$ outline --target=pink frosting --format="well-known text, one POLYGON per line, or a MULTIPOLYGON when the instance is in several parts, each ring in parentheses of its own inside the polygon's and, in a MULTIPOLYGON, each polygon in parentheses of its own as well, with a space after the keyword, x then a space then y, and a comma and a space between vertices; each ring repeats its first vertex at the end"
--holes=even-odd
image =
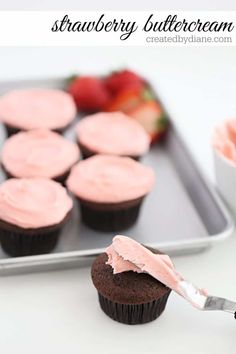
POLYGON ((52 178, 60 176, 64 173, 74 164, 79 160, 79 150, 76 144, 67 140, 60 135, 54 132, 44 129, 40 130, 34 130, 26 132, 21 132, 10 137, 5 143, 2 150, 1 157, 2 162, 7 171, 11 173, 15 177, 45 177, 52 178))
POLYGON ((236 165, 236 119, 232 119, 227 121, 220 125, 216 127, 213 135, 212 144, 214 148, 218 153, 222 155, 236 165))
POLYGON ((0 219, 14 225, 24 228, 37 228, 49 226, 60 223, 71 209, 73 204, 72 200, 68 195, 66 189, 56 182, 49 179, 36 178, 28 179, 17 179, 13 178, 6 181, 0 185, 0 219))
POLYGON ((46 89, 27 89, 23 90, 17 90, 7 93, 0 98, 0 119, 8 125, 24 130, 28 130, 40 128, 58 129, 67 126, 74 118, 76 114, 76 108, 72 97, 67 93, 60 90, 46 89))
POLYGON ((146 248, 137 242, 130 238, 125 236, 118 235, 113 238, 112 245, 105 250, 108 255, 108 259, 107 263, 113 268, 114 275, 115 274, 128 271, 132 271, 140 273, 147 273, 178 293, 182 292, 179 287, 179 283, 182 279, 181 275, 174 269, 174 266, 169 256, 160 254, 155 254, 150 251, 146 248))
POLYGON ((137 122, 121 112, 109 113, 102 113, 104 112, 85 117, 77 124, 77 137, 79 142, 94 152, 108 154, 131 156, 138 156, 142 155, 148 151, 150 143, 149 135, 145 132, 144 128, 137 122))
POLYGON ((72 168, 70 175, 67 181, 67 185, 70 191, 80 198, 91 201, 105 203, 114 203, 132 200, 146 195, 152 188, 154 184, 155 178, 153 170, 149 167, 145 166, 140 163, 135 161, 132 158, 107 155, 96 155, 80 162, 72 168))

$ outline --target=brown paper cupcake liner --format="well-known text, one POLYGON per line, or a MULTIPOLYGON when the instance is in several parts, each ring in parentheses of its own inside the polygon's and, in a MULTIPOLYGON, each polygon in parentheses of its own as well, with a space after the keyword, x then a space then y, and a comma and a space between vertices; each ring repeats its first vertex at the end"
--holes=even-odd
POLYGON ((68 214, 62 222, 56 225, 34 229, 24 229, 0 220, 0 243, 3 250, 9 255, 14 257, 34 255, 43 254, 51 252, 55 247, 57 243, 61 230, 70 215, 68 214))
POLYGON ((107 315, 114 320, 122 323, 131 325, 148 323, 154 320, 160 316, 164 310, 166 306, 167 301, 171 291, 170 291, 164 295, 160 298, 151 302, 146 303, 142 304, 122 304, 116 303, 106 298, 98 292, 99 301, 101 308, 104 312, 107 315))
MULTIPOLYGON (((11 126, 6 124, 4 124, 5 129, 7 136, 8 137, 9 137, 21 131, 24 131, 24 129, 20 129, 16 127, 11 126)), ((60 129, 51 129, 55 132, 60 133, 58 134, 63 134, 69 127, 71 125, 69 125, 65 127, 60 129)))
MULTIPOLYGON (((100 154, 96 152, 91 150, 84 145, 79 142, 78 141, 78 146, 81 152, 81 154, 83 158, 84 159, 88 158, 97 154, 100 154)), ((131 156, 126 156, 124 157, 129 157, 135 159, 133 160, 139 161, 141 157, 142 156, 135 156, 129 155, 131 156)))
MULTIPOLYGON (((65 183, 70 173, 70 169, 69 168, 66 172, 59 176, 57 176, 53 178, 50 178, 57 182, 61 183, 64 186, 66 186, 65 183)), ((13 175, 8 171, 7 170, 4 166, 5 165, 1 164, 2 169, 7 179, 12 178, 20 178, 18 177, 17 177, 13 175)))
POLYGON ((11 232, 6 230, 0 230, 0 241, 2 248, 5 252, 11 256, 15 257, 32 255, 43 254, 48 253, 52 251, 56 245, 58 239, 59 233, 58 231, 50 232, 42 234, 41 233, 30 236, 25 235, 22 233, 11 232))
POLYGON ((137 199, 127 202, 112 204, 95 203, 86 201, 79 199, 81 214, 82 221, 89 227, 93 229, 98 231, 109 232, 115 232, 127 229, 131 227, 135 223, 138 218, 141 205, 144 197, 142 197, 137 199))

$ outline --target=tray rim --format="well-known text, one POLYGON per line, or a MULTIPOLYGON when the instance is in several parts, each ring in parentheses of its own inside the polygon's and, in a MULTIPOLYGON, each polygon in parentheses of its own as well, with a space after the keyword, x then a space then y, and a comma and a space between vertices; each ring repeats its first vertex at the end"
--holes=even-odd
MULTIPOLYGON (((201 167, 192 154, 191 150, 189 150, 184 138, 183 137, 175 122, 171 118, 167 110, 164 105, 165 112, 179 138, 186 148, 191 159, 194 163, 199 173, 199 175, 209 191, 212 197, 224 216, 226 221, 226 228, 218 234, 205 236, 198 239, 191 239, 180 241, 176 241, 157 243, 147 243, 147 246, 155 248, 161 248, 162 251, 166 252, 171 251, 175 252, 182 251, 189 251, 189 253, 196 251, 198 249, 204 249, 217 242, 223 241, 232 235, 235 227, 233 219, 230 213, 214 186, 206 176, 201 167)), ((43 255, 16 257, 12 257, 0 259, 0 275, 3 275, 4 270, 11 268, 14 269, 25 267, 55 264, 61 264, 69 262, 73 263, 77 263, 82 260, 92 258, 101 253, 104 252, 104 248, 95 248, 93 249, 80 250, 45 254, 43 255)), ((0 86, 11 85, 28 84, 32 82, 62 82, 69 78, 64 76, 63 76, 46 77, 12 80, 6 80, 0 81, 0 86)))

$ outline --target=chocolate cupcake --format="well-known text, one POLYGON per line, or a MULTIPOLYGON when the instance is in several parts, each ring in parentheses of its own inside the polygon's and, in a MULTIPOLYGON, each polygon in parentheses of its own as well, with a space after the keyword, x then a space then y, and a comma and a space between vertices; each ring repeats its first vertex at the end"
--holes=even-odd
POLYGON ((136 221, 138 217, 141 205, 145 197, 151 190, 154 184, 155 177, 152 169, 128 157, 124 157, 105 155, 96 155, 80 162, 73 167, 66 183, 68 188, 77 198, 80 203, 82 220, 86 224, 93 229, 101 231, 116 231, 126 229, 132 226, 136 221))
POLYGON ((165 308, 171 289, 149 274, 147 270, 150 270, 150 261, 152 263, 156 274, 160 274, 160 278, 165 280, 166 264, 167 260, 171 264, 169 257, 161 254, 154 254, 133 240, 124 236, 116 236, 113 240, 113 244, 106 249, 106 252, 96 258, 92 266, 91 274, 93 283, 98 292, 99 302, 102 310, 111 318, 119 322, 126 324, 141 324, 153 321, 162 314, 165 308), (144 270, 133 263, 132 262, 133 258, 128 255, 132 254, 137 254, 144 270), (116 245, 118 241, 123 248, 125 256, 124 258, 117 252, 116 245))
POLYGON ((62 227, 66 222, 73 204, 72 200, 68 195, 65 188, 58 183, 49 179, 35 178, 30 179, 9 179, 0 185, 0 242, 2 247, 5 252, 12 256, 23 256, 40 254, 52 251, 56 244, 62 227))
POLYGON ((137 160, 149 150, 150 138, 141 125, 135 120, 121 112, 107 113, 102 112, 91 115, 84 118, 77 124, 76 133, 77 131, 77 140, 83 156, 86 158, 96 154, 106 154, 131 157, 137 160))
POLYGON ((21 130, 25 131, 30 130, 44 128, 50 129, 62 133, 69 125, 76 116, 76 106, 71 96, 67 93, 60 90, 48 89, 25 89, 23 90, 17 90, 4 94, 0 99, 0 120, 4 123, 8 136, 16 133, 21 130))
POLYGON ((9 177, 26 178, 37 177, 50 178, 62 183, 63 183, 68 176, 71 168, 79 159, 79 149, 77 145, 56 133, 46 129, 39 129, 26 132, 20 132, 8 138, 2 148, 1 157, 2 166, 8 178, 9 177))

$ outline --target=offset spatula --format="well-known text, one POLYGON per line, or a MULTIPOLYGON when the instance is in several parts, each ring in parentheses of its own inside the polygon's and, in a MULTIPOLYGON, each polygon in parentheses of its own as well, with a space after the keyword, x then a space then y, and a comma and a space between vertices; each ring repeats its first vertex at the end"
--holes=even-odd
POLYGON ((166 285, 188 301, 191 305, 200 310, 209 311, 214 311, 218 310, 233 313, 236 319, 236 303, 221 297, 210 296, 206 290, 197 287, 183 277, 183 275, 178 272, 169 257, 152 248, 141 245, 134 240, 122 235, 118 235, 113 238, 112 248, 120 258, 136 266, 139 271, 149 274, 166 285))
POLYGON ((216 311, 218 310, 228 312, 234 314, 235 319, 236 317, 236 302, 231 301, 227 299, 219 297, 207 295, 206 292, 201 289, 198 288, 191 283, 183 279, 179 282, 179 286, 182 290, 182 294, 181 295, 187 300, 195 307, 201 310, 208 311, 216 311))

